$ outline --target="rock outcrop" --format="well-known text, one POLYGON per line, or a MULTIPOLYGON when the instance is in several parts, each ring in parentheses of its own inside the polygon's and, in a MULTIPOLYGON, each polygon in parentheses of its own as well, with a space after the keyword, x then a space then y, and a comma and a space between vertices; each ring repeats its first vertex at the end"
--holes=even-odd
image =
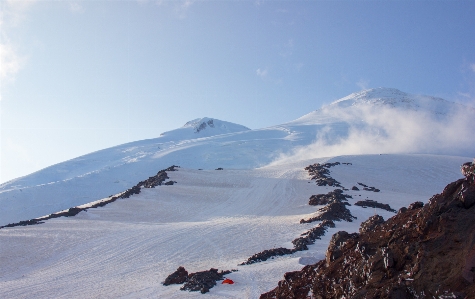
POLYGON ((396 215, 384 222, 379 216, 374 216, 362 223, 359 235, 343 232, 338 232, 333 236, 326 254, 326 259, 305 267, 300 271, 286 273, 275 289, 262 295, 261 299, 272 298, 370 298, 475 298, 475 162, 462 165, 462 172, 466 177, 446 186, 442 193, 432 197, 427 204, 417 202, 404 209, 400 209, 396 215))
MULTIPOLYGON (((329 168, 342 164, 339 162, 335 162, 333 163, 328 163, 322 164, 316 163, 312 165, 310 165, 305 168, 308 172, 311 177, 311 180, 315 180, 316 184, 319 186, 323 186, 342 187, 340 183, 328 175, 330 174, 329 168)), ((351 163, 342 163, 344 164, 351 165, 351 163)))
POLYGON ((345 221, 352 222, 356 217, 351 214, 350 210, 345 207, 350 204, 346 202, 333 202, 329 204, 318 210, 319 214, 317 216, 306 219, 301 219, 299 223, 311 223, 311 222, 328 220, 335 221, 339 221, 343 220, 345 221))
POLYGON ((347 201, 347 198, 352 198, 352 196, 344 194, 342 190, 340 189, 336 189, 332 191, 331 191, 326 194, 322 194, 312 195, 309 199, 309 205, 325 205, 330 203, 337 202, 347 201))
POLYGON ((358 201, 355 203, 354 204, 354 205, 364 207, 364 208, 368 207, 377 208, 393 212, 396 212, 396 210, 392 209, 389 204, 386 204, 380 203, 374 200, 371 200, 367 199, 369 200, 358 201))
POLYGON ((166 286, 173 284, 185 284, 179 289, 185 291, 199 291, 203 294, 209 292, 210 289, 216 285, 216 281, 223 280, 225 275, 231 273, 237 270, 227 271, 222 271, 218 272, 218 269, 212 268, 210 270, 197 272, 189 274, 184 267, 180 266, 176 271, 168 276, 162 284, 166 286))
POLYGON ((265 261, 276 256, 280 256, 292 254, 298 251, 308 250, 307 244, 308 245, 314 244, 316 240, 321 238, 326 233, 327 227, 335 227, 334 221, 329 220, 325 220, 317 225, 313 228, 302 234, 300 237, 293 240, 292 243, 295 247, 292 249, 284 248, 282 247, 265 250, 255 254, 239 265, 248 265, 259 262, 265 261))

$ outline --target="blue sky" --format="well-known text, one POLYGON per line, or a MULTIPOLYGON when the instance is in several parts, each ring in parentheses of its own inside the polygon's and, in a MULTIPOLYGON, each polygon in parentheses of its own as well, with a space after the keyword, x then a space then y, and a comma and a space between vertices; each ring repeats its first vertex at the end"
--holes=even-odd
POLYGON ((409 93, 432 95, 459 102, 475 105, 475 1, 151 1, 29 1, 3 0, 1 4, 1 63, 0 67, 1 85, 1 183, 77 156, 126 142, 157 137, 165 131, 180 127, 189 120, 205 116, 238 123, 254 129, 280 124, 297 118, 335 100, 362 89, 377 87, 393 87, 409 93))

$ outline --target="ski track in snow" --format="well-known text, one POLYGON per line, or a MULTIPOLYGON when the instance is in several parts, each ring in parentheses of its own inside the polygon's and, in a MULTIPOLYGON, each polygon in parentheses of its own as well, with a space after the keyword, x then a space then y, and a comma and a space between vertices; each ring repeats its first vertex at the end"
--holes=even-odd
POLYGON ((359 219, 353 222, 336 222, 336 228, 332 228, 308 250, 246 266, 236 266, 255 253, 276 247, 292 248, 291 241, 318 223, 299 224, 300 219, 311 217, 319 207, 308 206, 310 195, 326 193, 334 188, 316 186, 314 182, 309 183, 309 177, 304 167, 310 164, 328 162, 351 162, 353 165, 338 165, 330 169, 330 175, 348 189, 360 182, 381 189, 379 193, 364 191, 344 191, 354 197, 349 199, 350 204, 366 198, 389 204, 396 210, 415 201, 426 202, 433 194, 441 192, 446 184, 461 177, 458 166, 468 158, 444 156, 420 155, 365 155, 315 159, 283 165, 276 165, 250 170, 200 170, 181 168, 174 172, 168 172, 170 179, 179 182, 172 186, 159 186, 153 189, 142 189, 141 194, 118 200, 104 207, 81 212, 75 217, 51 219, 40 225, 0 229, 0 298, 233 298, 255 298, 275 287, 285 272, 299 270, 304 266, 299 263, 299 257, 323 258, 332 233, 342 230, 357 232, 360 223, 376 213, 387 219, 395 214, 384 210, 349 206, 351 213, 359 219), (221 270, 239 269, 227 276, 235 281, 235 285, 217 285, 206 294, 178 290, 182 285, 163 286, 161 282, 179 266, 183 266, 190 272, 207 270, 212 267, 221 270))

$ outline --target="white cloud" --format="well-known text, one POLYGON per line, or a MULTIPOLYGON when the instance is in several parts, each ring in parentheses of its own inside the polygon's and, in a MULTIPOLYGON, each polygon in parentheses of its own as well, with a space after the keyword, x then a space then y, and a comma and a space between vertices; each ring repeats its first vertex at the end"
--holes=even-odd
POLYGON ((35 0, 26 1, 20 0, 6 0, 2 2, 2 8, 0 11, 0 74, 0 80, 14 79, 15 76, 26 63, 27 59, 25 55, 21 55, 17 45, 11 38, 11 36, 8 32, 9 29, 19 26, 25 19, 27 10, 37 1, 35 0))
POLYGON ((369 83, 370 81, 369 80, 361 79, 355 84, 362 90, 364 90, 368 89, 369 83))
POLYGON ((256 71, 256 73, 259 77, 263 78, 267 77, 268 73, 267 69, 262 69, 262 71, 259 67, 256 71))
POLYGON ((424 112, 384 107, 376 107, 369 105, 362 105, 343 110, 337 110, 329 106, 322 108, 323 113, 328 116, 338 117, 350 123, 347 134, 335 139, 340 132, 329 126, 321 130, 316 137, 316 141, 310 145, 301 147, 289 154, 283 154, 274 163, 297 161, 321 157, 328 157, 342 155, 373 154, 422 153, 460 155, 475 155, 475 132, 473 128, 473 119, 475 119, 475 111, 462 107, 449 113, 445 117, 437 116, 424 112))
POLYGON ((183 19, 187 17, 187 14, 191 6, 194 4, 195 0, 187 0, 180 2, 180 4, 176 6, 176 8, 175 9, 178 15, 178 18, 183 19))
POLYGON ((189 9, 189 7, 195 2, 191 0, 187 0, 183 2, 181 6, 182 9, 189 9))
POLYGON ((5 80, 14 78, 15 74, 25 65, 26 61, 26 57, 20 55, 13 44, 9 40, 6 36, 2 38, 2 43, 0 43, 0 79, 5 80))
POLYGON ((77 2, 70 2, 69 4, 69 8, 71 12, 76 13, 83 13, 84 11, 84 9, 82 5, 77 2))
POLYGON ((470 68, 474 73, 475 71, 475 63, 471 64, 470 63, 470 68))

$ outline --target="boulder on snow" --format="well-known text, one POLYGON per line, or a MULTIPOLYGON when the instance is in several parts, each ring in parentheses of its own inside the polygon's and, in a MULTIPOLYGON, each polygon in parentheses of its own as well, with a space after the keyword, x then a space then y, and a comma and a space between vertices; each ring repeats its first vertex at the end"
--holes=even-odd
POLYGON ((181 284, 187 281, 188 279, 188 273, 185 269, 184 267, 180 266, 176 271, 168 276, 163 283, 165 286, 173 284, 181 284))
POLYGON ((210 270, 193 273, 188 275, 188 279, 180 290, 199 291, 204 294, 204 293, 209 292, 210 289, 216 285, 216 281, 224 279, 224 275, 231 273, 231 271, 224 271, 218 272, 218 269, 211 268, 210 270))
POLYGON ((369 199, 367 200, 359 201, 354 204, 365 208, 368 207, 377 208, 393 212, 396 212, 396 210, 392 209, 389 204, 385 204, 377 202, 378 201, 370 200, 369 199))

